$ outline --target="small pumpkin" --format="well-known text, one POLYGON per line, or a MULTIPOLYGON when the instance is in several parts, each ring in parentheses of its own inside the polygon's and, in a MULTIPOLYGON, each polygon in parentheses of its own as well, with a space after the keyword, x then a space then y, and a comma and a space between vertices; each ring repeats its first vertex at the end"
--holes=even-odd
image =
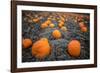
POLYGON ((66 20, 62 17, 61 20, 64 21, 66 20))
POLYGON ((45 21, 45 23, 49 25, 50 23, 51 25, 51 21, 49 20, 45 21))
POLYGON ((51 18, 49 17, 46 19, 51 20, 51 18))
POLYGON ((27 38, 22 40, 22 45, 24 49, 25 47, 25 49, 30 47, 32 44, 32 40, 27 38))
POLYGON ((85 26, 84 22, 80 22, 79 25, 81 28, 85 26))
POLYGON ((64 26, 64 21, 60 20, 59 21, 58 20, 59 24, 63 24, 64 26))
POLYGON ((32 55, 39 59, 43 59, 49 55, 51 50, 49 43, 47 38, 41 38, 41 39, 35 42, 32 46, 32 55))
POLYGON ((62 36, 60 31, 58 30, 54 30, 52 33, 53 37, 57 39, 60 38, 62 37, 60 36, 62 36))
POLYGON ((41 26, 41 28, 47 28, 48 26, 48 24, 46 23, 42 23, 41 26))
POLYGON ((61 27, 62 32, 63 31, 67 31, 67 29, 64 25, 63 27, 61 27))
POLYGON ((39 18, 35 18, 34 17, 33 22, 38 22, 39 20, 39 18))
POLYGON ((64 25, 64 21, 62 21, 59 23, 64 25))
POLYGON ((81 49, 81 45, 79 41, 77 40, 73 40, 69 42, 68 47, 68 53, 73 57, 79 57, 80 55, 81 49))
POLYGON ((53 23, 48 26, 52 28, 55 26, 55 25, 53 23))
POLYGON ((88 28, 87 30, 87 27, 82 27, 81 30, 83 32, 87 32, 88 28))
POLYGON ((63 25, 64 24, 58 24, 58 25, 60 29, 63 25))

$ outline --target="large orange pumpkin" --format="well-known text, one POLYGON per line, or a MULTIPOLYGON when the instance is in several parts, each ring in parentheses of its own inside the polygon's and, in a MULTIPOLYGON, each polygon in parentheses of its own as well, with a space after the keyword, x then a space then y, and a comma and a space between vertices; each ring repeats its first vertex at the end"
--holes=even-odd
POLYGON ((23 48, 29 48, 32 44, 32 40, 27 38, 28 39, 23 39, 22 42, 23 48))
POLYGON ((54 30, 52 34, 54 38, 59 39, 57 38, 61 38, 61 32, 58 30, 54 30))
POLYGON ((81 45, 79 41, 77 40, 73 40, 69 42, 68 47, 68 53, 73 57, 79 57, 80 55, 81 49, 81 45))
POLYGON ((51 50, 48 40, 49 39, 43 38, 39 40, 34 43, 32 47, 32 55, 39 59, 42 59, 49 55, 51 50))

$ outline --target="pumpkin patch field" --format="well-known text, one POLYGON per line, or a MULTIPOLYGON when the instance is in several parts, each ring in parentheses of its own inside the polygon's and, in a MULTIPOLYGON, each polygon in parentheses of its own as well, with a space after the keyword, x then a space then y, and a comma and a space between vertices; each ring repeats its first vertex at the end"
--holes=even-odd
POLYGON ((90 16, 88 13, 79 13, 61 12, 57 12, 39 11, 28 11, 23 10, 22 13, 22 62, 33 62, 50 61, 54 61, 71 60, 79 60, 90 59, 90 18, 89 20, 90 16))

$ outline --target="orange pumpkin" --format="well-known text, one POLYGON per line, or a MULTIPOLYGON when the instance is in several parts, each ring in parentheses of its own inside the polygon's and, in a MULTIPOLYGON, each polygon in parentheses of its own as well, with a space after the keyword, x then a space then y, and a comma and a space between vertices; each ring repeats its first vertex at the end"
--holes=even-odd
POLYGON ((79 25, 81 28, 85 26, 84 22, 80 22, 79 25))
POLYGON ((39 20, 39 18, 35 18, 34 20, 33 18, 33 22, 38 22, 39 20))
POLYGON ((64 25, 64 22, 63 21, 59 23, 64 25))
POLYGON ((59 39, 57 38, 61 38, 61 32, 58 30, 54 30, 52 34, 54 38, 59 39))
POLYGON ((51 18, 49 17, 46 19, 51 20, 51 18))
POLYGON ((47 28, 48 26, 48 24, 46 23, 42 23, 41 26, 41 28, 47 28))
POLYGON ((60 28, 64 25, 60 23, 58 24, 59 28, 60 28))
POLYGON ((64 21, 66 20, 62 17, 61 20, 64 21))
POLYGON ((81 30, 83 32, 87 32, 88 28, 87 30, 87 27, 82 27, 81 30))
POLYGON ((32 44, 32 40, 27 38, 28 39, 23 39, 22 42, 23 48, 29 48, 32 44))
POLYGON ((49 43, 47 38, 43 38, 39 40, 34 43, 32 47, 32 55, 39 59, 42 59, 49 55, 51 50, 49 43))
POLYGON ((63 24, 64 26, 64 21, 60 20, 59 21, 58 20, 59 24, 63 24))
POLYGON ((51 21, 49 20, 45 21, 45 23, 49 25, 50 23, 51 25, 51 21))
POLYGON ((68 53, 73 57, 79 57, 80 55, 81 49, 81 45, 79 41, 77 40, 71 40, 73 41, 69 42, 68 47, 68 53))

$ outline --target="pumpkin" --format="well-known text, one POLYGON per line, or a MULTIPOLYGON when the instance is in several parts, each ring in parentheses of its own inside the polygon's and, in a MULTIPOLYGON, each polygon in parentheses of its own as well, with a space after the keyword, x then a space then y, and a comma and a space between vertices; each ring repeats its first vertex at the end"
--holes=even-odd
POLYGON ((48 41, 48 39, 46 38, 41 38, 42 41, 48 41))
POLYGON ((82 27, 81 30, 83 32, 87 32, 88 28, 87 30, 87 27, 82 27))
POLYGON ((24 49, 25 47, 25 49, 30 47, 32 44, 32 40, 27 38, 22 40, 22 45, 24 49))
POLYGON ((52 18, 49 17, 46 19, 50 20, 52 18))
POLYGON ((43 59, 49 55, 51 50, 49 43, 47 38, 43 38, 35 42, 32 46, 32 55, 39 59, 43 59))
POLYGON ((46 23, 42 23, 41 26, 41 28, 47 28, 48 26, 48 24, 46 23))
POLYGON ((59 23, 64 25, 64 22, 62 21, 59 23))
POLYGON ((85 26, 84 22, 80 22, 79 25, 81 28, 85 26))
POLYGON ((67 31, 67 29, 64 25, 63 27, 61 27, 62 32, 63 31, 67 31))
POLYGON ((55 25, 54 24, 50 24, 49 27, 53 28, 55 25))
POLYGON ((63 25, 64 24, 58 24, 58 25, 60 29, 63 25))
POLYGON ((63 25, 64 27, 64 22, 63 21, 59 21, 59 24, 58 25, 60 29, 63 25))
POLYGON ((64 26, 64 21, 60 20, 59 21, 58 20, 59 24, 63 24, 64 26))
POLYGON ((51 22, 52 21, 48 20, 44 22, 47 24, 51 24, 51 22))
POLYGON ((79 41, 77 40, 73 40, 69 42, 68 47, 68 53, 73 57, 79 57, 80 55, 81 49, 81 45, 79 41))
POLYGON ((58 30, 54 30, 52 33, 53 37, 57 39, 60 38, 61 38, 61 32, 58 30))
POLYGON ((39 20, 39 18, 35 18, 34 17, 33 22, 38 22, 39 20))
POLYGON ((65 20, 62 16, 61 19, 62 21, 66 21, 65 20))

